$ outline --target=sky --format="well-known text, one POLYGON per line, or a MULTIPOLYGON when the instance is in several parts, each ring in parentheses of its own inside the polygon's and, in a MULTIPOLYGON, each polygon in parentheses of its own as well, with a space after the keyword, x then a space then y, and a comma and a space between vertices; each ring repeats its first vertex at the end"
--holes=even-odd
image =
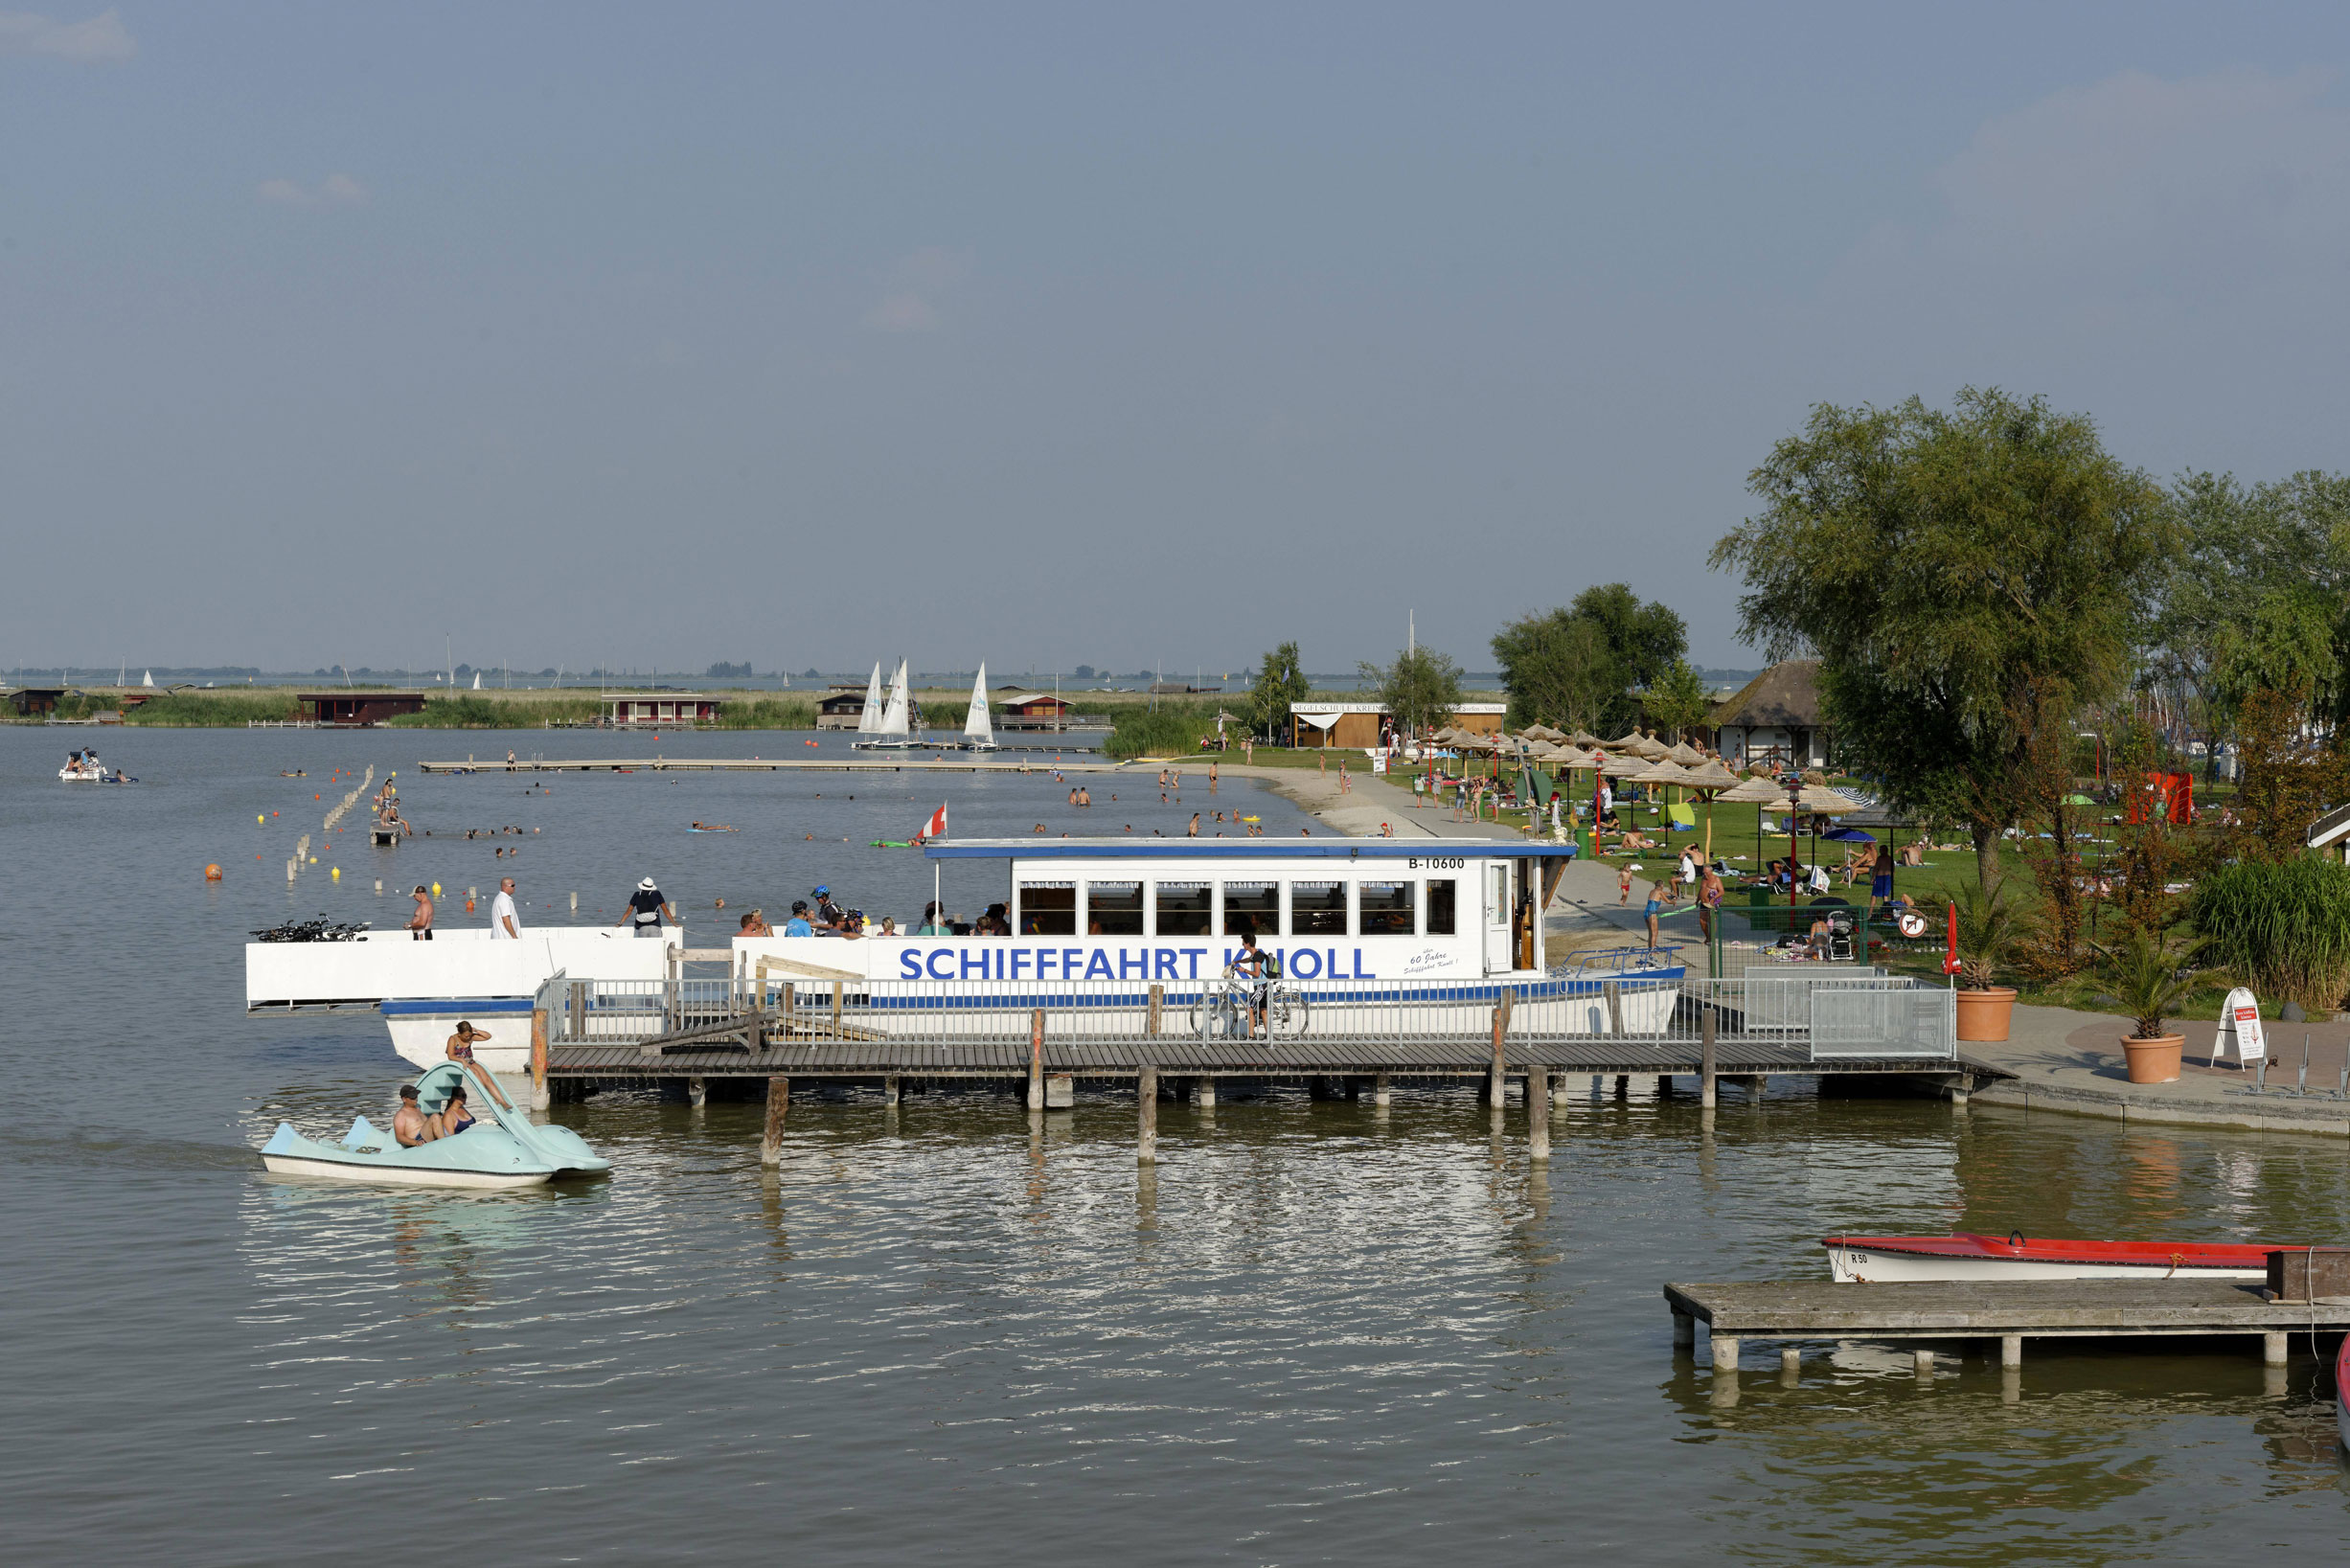
POLYGON ((1736 635, 1738 582, 1706 569, 1707 549, 1750 511, 1745 476, 1820 402, 1882 402, 1992 384, 2095 417, 2112 451, 2152 472, 2340 469, 2350 365, 2350 8, 2308 6, 612 6, 179 4, 0 15, 0 664, 379 666, 489 665, 856 670, 902 655, 920 669, 1228 670, 1290 639, 1316 671, 1392 657, 1406 632, 1479 670, 1501 625, 1615 579, 1681 612, 1700 664, 1759 663, 1736 635))

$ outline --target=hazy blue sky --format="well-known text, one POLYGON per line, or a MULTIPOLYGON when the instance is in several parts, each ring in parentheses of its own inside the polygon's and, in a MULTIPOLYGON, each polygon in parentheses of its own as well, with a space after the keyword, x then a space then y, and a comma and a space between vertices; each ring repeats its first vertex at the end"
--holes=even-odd
POLYGON ((1744 475, 1808 407, 1995 383, 2094 413, 2117 452, 2155 470, 2340 468, 2350 352, 2350 11, 2338 7, 1973 6, 321 6, 300 3, 0 13, 0 663, 437 664, 446 633, 472 662, 861 667, 901 652, 928 667, 1226 666, 1289 637, 1324 670, 1393 650, 1414 607, 1422 639, 1482 669, 1497 624, 1615 578, 1683 611, 1701 662, 1748 661, 1706 547, 1745 512, 1744 475))

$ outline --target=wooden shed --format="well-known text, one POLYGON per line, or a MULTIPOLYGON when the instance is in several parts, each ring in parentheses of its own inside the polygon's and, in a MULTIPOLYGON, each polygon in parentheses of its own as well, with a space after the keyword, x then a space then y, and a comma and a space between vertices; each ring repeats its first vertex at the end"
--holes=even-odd
POLYGON ((640 693, 605 693, 600 696, 605 723, 611 727, 671 727, 716 722, 721 699, 696 693, 660 692, 640 693))
POLYGON ((1715 749, 1733 769, 1760 760, 1781 766, 1820 767, 1827 765, 1830 735, 1819 696, 1817 660, 1791 660, 1772 666, 1714 710, 1708 721, 1715 731, 1715 749))
POLYGON ((421 713, 426 703, 422 692, 349 691, 296 693, 306 720, 324 726, 346 727, 371 727, 397 716, 421 713))

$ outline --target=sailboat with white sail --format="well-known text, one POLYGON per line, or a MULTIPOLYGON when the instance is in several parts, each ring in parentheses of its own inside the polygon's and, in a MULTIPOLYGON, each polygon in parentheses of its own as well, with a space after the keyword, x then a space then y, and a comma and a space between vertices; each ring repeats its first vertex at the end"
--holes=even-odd
POLYGON ((909 713, 908 666, 902 659, 894 676, 878 722, 867 738, 853 742, 853 748, 909 750, 925 743, 910 732, 909 713))
POLYGON ((993 736, 991 716, 986 692, 986 669, 982 661, 976 675, 964 728, 963 749, 974 751, 992 751, 1000 749, 993 736))
POLYGON ((871 736, 879 733, 882 708, 881 665, 878 661, 873 669, 860 713, 857 733, 861 736, 871 736))

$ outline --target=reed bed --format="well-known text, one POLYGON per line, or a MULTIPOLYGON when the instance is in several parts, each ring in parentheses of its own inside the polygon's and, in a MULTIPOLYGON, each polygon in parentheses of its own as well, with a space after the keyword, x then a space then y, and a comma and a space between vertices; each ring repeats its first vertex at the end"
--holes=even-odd
POLYGON ((2188 914, 2197 931, 2207 940, 2204 962, 2253 989, 2259 995, 2328 1010, 2339 1009, 2350 993, 2350 866, 2305 857, 2280 863, 2243 862, 2223 867, 2201 879, 2189 899, 2188 914))

